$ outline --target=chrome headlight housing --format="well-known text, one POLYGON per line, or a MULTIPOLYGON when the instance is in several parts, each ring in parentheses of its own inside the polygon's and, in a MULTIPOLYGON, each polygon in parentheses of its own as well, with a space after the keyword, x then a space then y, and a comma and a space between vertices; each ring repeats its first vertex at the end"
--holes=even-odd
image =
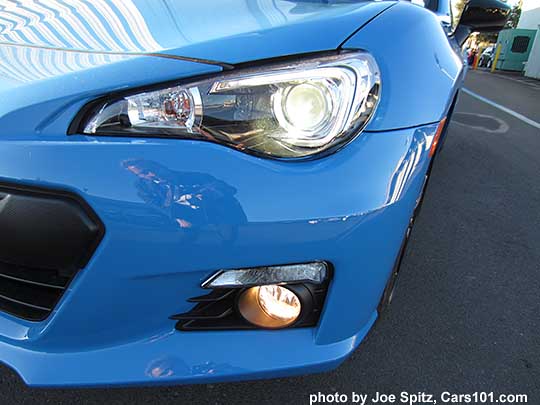
POLYGON ((155 90, 128 94, 94 105, 75 132, 91 135, 146 137, 151 136, 205 140, 227 145, 246 152, 276 158, 303 158, 333 149, 349 141, 363 129, 376 109, 380 90, 380 75, 378 67, 371 55, 365 52, 349 52, 342 54, 269 65, 256 68, 235 70, 212 78, 170 86, 155 90))

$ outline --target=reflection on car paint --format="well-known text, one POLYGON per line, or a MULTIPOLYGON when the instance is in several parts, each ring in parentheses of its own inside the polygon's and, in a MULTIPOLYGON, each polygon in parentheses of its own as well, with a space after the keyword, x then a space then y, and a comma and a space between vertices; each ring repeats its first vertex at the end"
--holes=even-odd
POLYGON ((112 0, 89 3, 82 1, 67 5, 59 1, 43 0, 39 2, 7 2, 1 6, 0 24, 3 28, 0 32, 0 75, 21 82, 29 82, 78 71, 126 59, 128 56, 114 54, 115 52, 132 53, 146 52, 150 49, 156 51, 162 48, 155 39, 133 0, 112 0), (100 53, 88 53, 99 49, 102 52, 111 52, 112 54, 100 53), (77 50, 78 52, 64 52, 59 50, 77 50))
POLYGON ((24 83, 36 81, 91 68, 129 59, 129 55, 96 54, 67 52, 55 50, 14 46, 2 46, 0 43, 0 59, 2 62, 0 65, 0 75, 4 77, 15 81, 24 83))
POLYGON ((414 175, 420 161, 426 158, 429 152, 433 138, 437 130, 438 124, 434 124, 429 126, 425 126, 417 129, 413 132, 410 142, 409 148, 404 156, 401 158, 389 183, 388 196, 386 204, 392 204, 400 199, 409 181, 414 175))
POLYGON ((98 50, 108 52, 145 52, 150 50, 155 51, 162 49, 161 45, 155 39, 140 11, 133 0, 111 0, 94 2, 84 1, 79 1, 68 4, 59 1, 49 0, 28 2, 9 2, 2 4, 0 20, 6 27, 0 34, 0 43, 28 44, 34 47, 41 46, 50 48, 73 49, 85 51, 98 50))
POLYGON ((236 189, 223 181, 208 174, 196 172, 180 172, 172 170, 155 161, 140 159, 131 159, 123 162, 123 166, 131 173, 138 177, 135 186, 141 199, 146 203, 161 212, 185 232, 195 237, 202 227, 212 224, 216 225, 218 235, 224 241, 230 242, 237 238, 238 227, 247 222, 247 218, 241 206, 235 197, 236 189))
POLYGON ((167 355, 154 360, 149 363, 146 369, 146 375, 151 378, 162 379, 173 377, 177 375, 206 376, 233 373, 246 373, 248 370, 225 363, 218 363, 210 361, 205 361, 199 364, 196 364, 189 366, 182 359, 177 356, 171 355, 167 355))

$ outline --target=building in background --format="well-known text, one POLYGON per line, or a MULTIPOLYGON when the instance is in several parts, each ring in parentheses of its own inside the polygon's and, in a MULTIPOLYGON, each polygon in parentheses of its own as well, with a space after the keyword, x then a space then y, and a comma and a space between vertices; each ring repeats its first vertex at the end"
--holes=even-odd
MULTIPOLYGON (((498 35, 496 41, 496 49, 500 48, 500 52, 496 62, 496 69, 507 71, 523 72, 526 76, 534 78, 540 79, 540 0, 517 0, 514 4, 509 20, 506 25, 506 29, 502 30, 498 35)), ((482 44, 491 38, 485 34, 480 34, 481 38, 470 37, 474 44, 478 43, 482 44)), ((493 61, 493 55, 490 61, 493 61)))
POLYGON ((500 46, 500 54, 495 67, 500 70, 523 72, 531 52, 537 31, 532 29, 518 29, 505 29, 499 33, 497 41, 497 46, 500 46))
POLYGON ((530 45, 530 49, 528 59, 525 64, 524 70, 525 76, 540 79, 540 0, 522 0, 522 10, 517 29, 534 30, 535 34, 530 45))

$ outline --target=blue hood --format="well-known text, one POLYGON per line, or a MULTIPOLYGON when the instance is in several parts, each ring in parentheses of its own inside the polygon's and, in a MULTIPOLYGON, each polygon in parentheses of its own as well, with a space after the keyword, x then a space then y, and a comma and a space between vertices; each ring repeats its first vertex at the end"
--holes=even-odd
POLYGON ((297 1, 283 0, 198 0, 194 1, 150 0, 108 0, 96 2, 85 0, 71 2, 56 1, 17 2, 0 4, 0 44, 21 45, 44 48, 96 53, 139 54, 155 53, 236 63, 272 57, 335 49, 360 27, 392 4, 393 2, 312 0, 297 1))

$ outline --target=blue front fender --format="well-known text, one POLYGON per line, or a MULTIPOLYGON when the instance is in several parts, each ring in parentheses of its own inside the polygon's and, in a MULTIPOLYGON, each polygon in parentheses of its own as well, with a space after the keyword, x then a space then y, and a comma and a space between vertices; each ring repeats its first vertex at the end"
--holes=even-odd
POLYGON ((346 49, 365 49, 375 57, 381 71, 382 84, 380 102, 375 115, 367 127, 368 131, 382 131, 415 126, 439 121, 446 116, 457 93, 463 82, 465 73, 463 61, 459 55, 459 49, 448 36, 438 20, 432 12, 424 8, 402 1, 384 12, 350 38, 342 47, 346 49))

